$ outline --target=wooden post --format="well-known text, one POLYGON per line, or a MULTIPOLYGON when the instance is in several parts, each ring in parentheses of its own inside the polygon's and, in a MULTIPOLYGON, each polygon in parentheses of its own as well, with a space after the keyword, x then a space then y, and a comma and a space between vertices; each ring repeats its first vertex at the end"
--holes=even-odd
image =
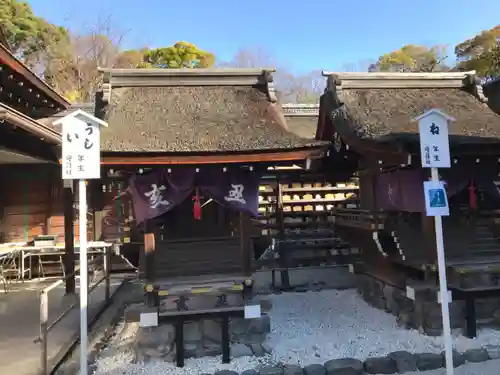
MULTIPOLYGON (((155 268, 155 236, 154 231, 151 220, 146 220, 144 223, 144 245, 145 263, 144 272, 146 280, 149 285, 154 285, 156 279, 155 268)), ((147 291, 147 302, 148 306, 155 306, 157 303, 156 293, 153 291, 147 291)))
POLYGON ((240 245, 242 260, 242 269, 244 276, 251 276, 252 268, 252 260, 253 254, 251 245, 250 232, 250 220, 249 215, 245 212, 239 212, 240 230, 240 245))
POLYGON ((64 237, 65 247, 64 262, 65 276, 66 274, 65 290, 66 294, 73 294, 76 292, 75 269, 74 233, 74 210, 73 206, 74 202, 73 185, 73 181, 69 180, 64 180, 63 191, 64 228, 64 237))
POLYGON ((276 207, 275 209, 276 221, 278 229, 278 247, 281 271, 280 273, 281 277, 281 288, 285 290, 290 289, 290 281, 288 267, 288 263, 289 253, 284 245, 285 235, 284 221, 283 206, 283 197, 282 186, 279 180, 277 180, 276 195, 276 207))

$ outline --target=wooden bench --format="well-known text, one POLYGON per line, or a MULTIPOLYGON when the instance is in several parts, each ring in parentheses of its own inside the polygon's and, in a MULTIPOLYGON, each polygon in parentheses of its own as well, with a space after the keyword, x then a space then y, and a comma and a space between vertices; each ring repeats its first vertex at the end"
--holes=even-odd
POLYGON ((138 308, 127 309, 125 313, 125 320, 129 322, 134 322, 141 321, 141 314, 157 314, 158 319, 157 324, 173 324, 175 331, 174 338, 176 349, 176 367, 183 367, 185 362, 184 335, 184 324, 188 322, 199 321, 203 319, 221 319, 221 337, 222 363, 230 363, 230 345, 229 322, 230 318, 239 317, 241 318, 245 316, 245 305, 227 306, 205 309, 191 310, 184 310, 180 311, 176 310, 161 311, 157 308, 153 308, 143 305, 138 308))

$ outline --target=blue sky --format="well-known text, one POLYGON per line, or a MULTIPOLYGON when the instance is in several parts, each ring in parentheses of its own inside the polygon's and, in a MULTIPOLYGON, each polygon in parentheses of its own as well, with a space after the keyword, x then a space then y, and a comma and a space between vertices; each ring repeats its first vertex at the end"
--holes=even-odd
POLYGON ((240 47, 259 46, 270 52, 278 62, 295 72, 305 72, 315 69, 338 70, 346 64, 357 64, 363 61, 376 59, 380 55, 410 43, 431 45, 445 44, 450 46, 450 51, 459 42, 500 23, 500 0, 419 0, 415 1, 373 0, 311 0, 307 1, 289 0, 264 1, 198 0, 180 1, 150 0, 30 0, 36 14, 51 21, 77 30, 95 22, 97 15, 111 15, 114 24, 121 30, 127 31, 124 47, 129 48, 144 46, 154 47, 167 46, 179 40, 189 41, 204 49, 215 53, 219 60, 229 60, 240 47))

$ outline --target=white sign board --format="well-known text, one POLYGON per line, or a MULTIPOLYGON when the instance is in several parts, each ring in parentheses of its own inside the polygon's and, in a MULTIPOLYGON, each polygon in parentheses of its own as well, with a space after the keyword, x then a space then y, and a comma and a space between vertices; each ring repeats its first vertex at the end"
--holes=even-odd
POLYGON ((96 123, 79 119, 74 117, 66 119, 62 122, 62 178, 75 180, 80 179, 99 179, 101 176, 100 153, 100 125, 96 123))
POLYGON ((449 216, 449 209, 445 185, 443 181, 424 181, 424 190, 426 210, 427 216, 449 216))
POLYGON ((260 318, 261 316, 261 308, 260 304, 258 305, 246 305, 244 308, 244 318, 247 319, 251 319, 260 318))
POLYGON ((416 119, 419 123, 420 146, 422 167, 427 168, 450 168, 451 166, 448 127, 448 121, 455 120, 437 110, 431 110, 416 119))

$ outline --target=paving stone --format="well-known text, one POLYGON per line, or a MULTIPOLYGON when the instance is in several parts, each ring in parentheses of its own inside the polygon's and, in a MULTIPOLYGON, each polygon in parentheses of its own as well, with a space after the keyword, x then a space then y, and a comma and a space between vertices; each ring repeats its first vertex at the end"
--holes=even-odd
POLYGON ((368 358, 364 363, 365 371, 369 374, 393 374, 398 371, 397 364, 395 360, 389 357, 377 357, 373 358, 368 358))
POLYGON ((257 370, 253 369, 249 370, 247 370, 242 372, 241 375, 259 375, 259 372, 257 370))
POLYGON ((402 373, 414 371, 418 370, 417 366, 416 359, 411 353, 404 351, 397 351, 389 354, 388 357, 393 359, 396 363, 398 372, 402 373))
POLYGON ((267 353, 264 349, 261 344, 251 344, 250 346, 253 353, 256 357, 261 357, 266 355, 267 353))
POLYGON ((487 352, 490 359, 500 359, 500 346, 498 345, 486 345, 484 348, 487 352))
POLYGON ((235 344, 231 344, 230 353, 232 358, 238 358, 248 356, 253 356, 253 352, 251 348, 244 344, 236 343, 235 344))
POLYGON ((283 375, 303 375, 304 373, 303 369, 299 366, 295 365, 285 365, 283 369, 283 375))
POLYGON ((327 375, 362 375, 364 372, 364 367, 363 362, 356 359, 348 358, 344 358, 340 359, 336 359, 328 361, 324 364, 326 371, 327 375))
POLYGON ((486 349, 472 349, 467 351, 463 354, 464 358, 467 362, 477 363, 479 362, 483 362, 489 360, 490 358, 486 349))
POLYGON ((265 366, 259 369, 259 375, 283 375, 283 368, 281 367, 269 366, 265 366))
POLYGON ((432 370, 444 367, 444 359, 441 354, 429 353, 421 353, 415 354, 417 365, 418 371, 425 371, 432 370))
POLYGON ((314 364, 304 367, 303 371, 305 375, 324 375, 326 374, 325 367, 319 364, 314 364))

